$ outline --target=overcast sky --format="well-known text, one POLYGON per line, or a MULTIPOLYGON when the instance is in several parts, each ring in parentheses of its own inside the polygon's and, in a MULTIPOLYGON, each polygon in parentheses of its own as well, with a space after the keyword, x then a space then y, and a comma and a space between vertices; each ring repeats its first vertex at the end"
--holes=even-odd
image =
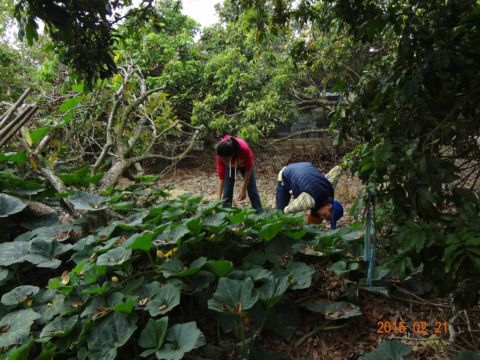
POLYGON ((182 0, 183 6, 183 13, 191 17, 201 24, 202 27, 210 26, 218 20, 214 7, 214 5, 221 2, 220 0, 182 0))

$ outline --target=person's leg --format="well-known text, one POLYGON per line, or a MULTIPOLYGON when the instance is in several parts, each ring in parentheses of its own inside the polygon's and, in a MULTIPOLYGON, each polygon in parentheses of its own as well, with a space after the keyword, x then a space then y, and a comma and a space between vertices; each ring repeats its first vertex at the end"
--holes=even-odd
MULTIPOLYGON (((249 181, 247 185, 247 192, 253 209, 254 209, 258 212, 262 212, 262 205, 258 190, 256 183, 255 169, 252 166, 251 175, 249 181)), ((245 176, 245 170, 241 168, 242 175, 245 176)))
POLYGON ((291 196, 288 189, 283 185, 281 181, 277 181, 276 194, 276 208, 281 211, 283 212, 284 208, 289 204, 291 196))
POLYGON ((234 172, 233 174, 233 168, 230 175, 229 172, 230 174, 229 168, 226 168, 224 180, 223 191, 223 207, 230 207, 232 206, 234 187, 235 181, 234 172))

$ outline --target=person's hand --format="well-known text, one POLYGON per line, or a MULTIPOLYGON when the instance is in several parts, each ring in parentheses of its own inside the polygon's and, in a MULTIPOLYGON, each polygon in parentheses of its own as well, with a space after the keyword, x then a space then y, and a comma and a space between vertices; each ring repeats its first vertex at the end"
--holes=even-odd
POLYGON ((307 223, 310 224, 321 224, 323 221, 323 219, 319 217, 315 216, 313 216, 309 213, 307 216, 307 223))
POLYGON ((242 190, 238 198, 239 201, 242 201, 246 199, 246 191, 242 190))

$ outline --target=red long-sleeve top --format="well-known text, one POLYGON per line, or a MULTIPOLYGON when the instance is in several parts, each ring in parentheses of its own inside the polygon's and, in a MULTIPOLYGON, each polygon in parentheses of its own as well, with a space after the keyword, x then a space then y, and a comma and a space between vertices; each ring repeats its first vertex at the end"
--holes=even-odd
MULTIPOLYGON (((243 168, 247 171, 253 167, 254 160, 254 156, 252 151, 246 142, 243 139, 235 137, 239 144, 239 152, 235 158, 232 162, 232 167, 236 166, 238 168, 243 168)), ((216 166, 218 178, 221 180, 223 180, 225 176, 225 171, 227 167, 218 155, 216 155, 216 166)), ((227 135, 221 140, 223 141, 229 139, 232 135, 227 135)))

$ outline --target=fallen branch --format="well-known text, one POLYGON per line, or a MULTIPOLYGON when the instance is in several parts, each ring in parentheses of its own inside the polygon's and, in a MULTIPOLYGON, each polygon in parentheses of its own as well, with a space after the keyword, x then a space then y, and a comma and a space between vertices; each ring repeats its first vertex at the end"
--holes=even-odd
POLYGON ((0 127, 1 129, 4 125, 4 124, 8 122, 11 117, 15 112, 23 103, 25 99, 29 94, 31 91, 30 87, 29 89, 28 87, 23 94, 21 96, 6 112, 1 118, 0 116, 0 127))
POLYGON ((428 301, 407 290, 402 288, 395 284, 393 284, 394 287, 401 292, 414 298, 419 301, 417 301, 403 298, 396 296, 391 296, 396 299, 408 301, 416 303, 429 305, 442 308, 450 308, 450 306, 445 304, 439 304, 428 301))
POLYGON ((31 118, 34 114, 38 108, 35 104, 33 107, 29 107, 18 116, 0 132, 0 147, 6 144, 20 129, 22 127, 26 125, 30 122, 31 118))
POLYGON ((199 134, 199 130, 196 130, 194 134, 190 140, 188 145, 186 149, 180 154, 176 156, 167 156, 159 154, 148 154, 140 156, 135 157, 129 160, 132 162, 132 163, 151 159, 160 159, 172 161, 182 159, 189 153, 192 148, 199 134))
POLYGON ((449 337, 449 341, 450 343, 454 343, 458 334, 455 329, 454 324, 454 323, 459 315, 459 313, 456 313, 455 315, 451 317, 448 321, 448 327, 450 336, 449 337))
POLYGON ((347 324, 335 325, 328 326, 330 323, 330 321, 326 321, 325 323, 316 327, 311 331, 306 334, 301 338, 297 341, 295 342, 294 347, 297 348, 303 344, 307 339, 321 331, 330 330, 334 330, 343 328, 347 326, 347 324))
POLYGON ((260 144, 258 145, 262 148, 266 148, 275 144, 281 142, 288 140, 296 136, 298 136, 313 133, 321 133, 325 134, 330 132, 330 130, 326 129, 306 129, 308 130, 304 130, 289 134, 288 136, 278 139, 273 140, 270 142, 264 145, 260 144))

